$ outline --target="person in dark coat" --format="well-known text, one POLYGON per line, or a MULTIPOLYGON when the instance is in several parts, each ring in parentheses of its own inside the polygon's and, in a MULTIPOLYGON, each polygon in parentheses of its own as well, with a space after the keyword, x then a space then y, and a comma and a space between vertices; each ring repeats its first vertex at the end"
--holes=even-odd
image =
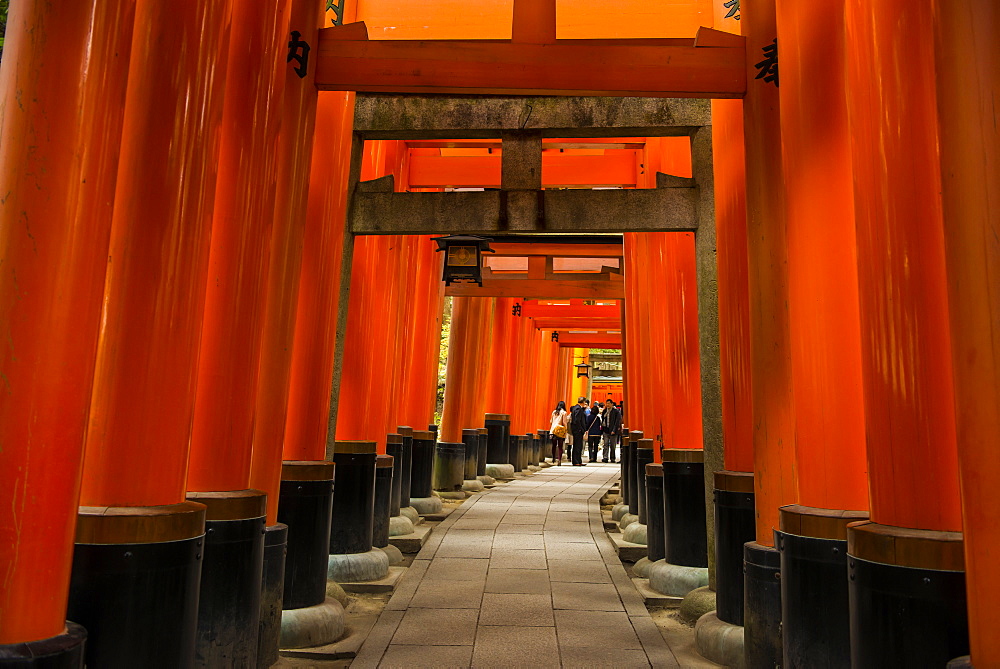
POLYGON ((589 458, 588 462, 597 462, 598 456, 598 451, 602 436, 602 419, 601 406, 596 400, 589 416, 589 426, 587 435, 589 450, 589 458))
POLYGON ((570 420, 570 430, 573 436, 571 448, 571 460, 573 466, 583 466, 582 459, 582 452, 586 434, 588 427, 588 418, 585 404, 586 400, 584 397, 579 397, 578 402, 572 409, 570 420))
POLYGON ((622 424, 622 415, 620 410, 610 398, 606 402, 602 423, 602 430, 604 437, 604 443, 603 462, 609 462, 609 453, 610 455, 610 462, 616 462, 616 449, 619 442, 622 424))

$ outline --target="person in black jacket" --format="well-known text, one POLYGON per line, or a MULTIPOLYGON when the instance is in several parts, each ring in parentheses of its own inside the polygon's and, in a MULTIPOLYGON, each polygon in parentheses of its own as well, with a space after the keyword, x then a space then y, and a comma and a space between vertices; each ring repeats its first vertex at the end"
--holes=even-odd
POLYGON ((585 403, 587 398, 579 397, 578 402, 572 409, 570 420, 570 430, 573 436, 571 448, 571 460, 573 466, 583 466, 582 459, 582 452, 588 425, 588 418, 585 403))
POLYGON ((595 400, 593 407, 588 418, 589 424, 587 435, 589 451, 589 458, 588 462, 597 462, 599 445, 602 437, 602 423, 601 404, 595 400))
POLYGON ((610 455, 610 462, 616 462, 616 450, 622 426, 622 416, 621 412, 611 399, 607 399, 602 424, 602 431, 604 434, 604 443, 603 462, 609 462, 609 453, 610 455))

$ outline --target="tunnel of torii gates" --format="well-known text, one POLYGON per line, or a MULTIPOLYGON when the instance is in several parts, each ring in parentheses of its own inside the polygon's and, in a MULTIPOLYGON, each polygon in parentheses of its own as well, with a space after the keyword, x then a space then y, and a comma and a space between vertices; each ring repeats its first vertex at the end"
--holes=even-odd
MULTIPOLYGON (((388 1, 11 2, 0 74, 0 348, 0 666, 81 666, 84 643, 89 666, 266 666, 276 661, 280 612, 317 604, 296 579, 311 568, 302 548, 320 534, 320 573, 344 528, 303 524, 309 499, 363 494, 388 451, 398 474, 405 444, 423 448, 505 420, 512 435, 545 430, 554 400, 572 398, 572 350, 622 347, 626 425, 659 462, 704 463, 710 584, 717 594, 716 625, 741 626, 748 666, 938 666, 968 653, 975 667, 999 666, 1000 534, 1000 144, 995 103, 1000 92, 1000 7, 994 0, 703 0, 617 3, 600 11, 579 0, 448 0, 404 6, 388 1), (444 284, 432 234, 478 233, 495 240, 482 285, 444 284), (444 292, 454 300, 444 413, 437 436, 431 431, 444 292)), ((352 528, 355 499, 333 513, 352 528)))

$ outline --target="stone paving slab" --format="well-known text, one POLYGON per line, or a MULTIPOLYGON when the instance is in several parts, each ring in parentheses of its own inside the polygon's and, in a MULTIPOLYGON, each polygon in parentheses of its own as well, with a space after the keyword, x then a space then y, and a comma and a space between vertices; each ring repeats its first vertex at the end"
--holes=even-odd
POLYGON ((555 467, 516 480, 467 500, 439 525, 418 555, 351 667, 617 667, 678 667, 677 659, 643 605, 643 599, 620 562, 616 548, 605 532, 599 502, 619 474, 617 465, 592 464, 582 468, 555 467))

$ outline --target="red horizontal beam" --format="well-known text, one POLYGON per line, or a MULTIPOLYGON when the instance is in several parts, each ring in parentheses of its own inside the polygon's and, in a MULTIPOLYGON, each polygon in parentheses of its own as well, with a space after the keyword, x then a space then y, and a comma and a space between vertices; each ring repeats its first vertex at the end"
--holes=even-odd
POLYGON ((490 244, 495 253, 490 257, 517 257, 534 256, 599 258, 604 257, 620 257, 624 255, 623 244, 579 244, 550 242, 506 243, 500 241, 495 241, 490 244))
MULTIPOLYGON (((601 156, 542 153, 542 187, 571 186, 635 186, 637 182, 637 159, 634 151, 622 151, 601 156)), ((410 153, 408 184, 412 187, 427 188, 450 187, 472 187, 499 188, 501 184, 501 158, 499 154, 480 156, 429 156, 410 153)))
POLYGON ((694 46, 695 40, 660 39, 614 40, 560 40, 546 44, 515 43, 504 40, 450 40, 428 41, 364 39, 364 26, 354 25, 321 29, 316 53, 316 86, 321 90, 400 93, 538 95, 742 98, 746 90, 745 46, 741 36, 718 37, 711 41, 722 46, 694 46))
POLYGON ((589 318, 620 319, 620 309, 618 305, 541 305, 536 302, 530 301, 522 304, 522 313, 526 316, 537 318, 558 318, 562 319, 577 318, 589 318))
POLYGON ((535 328, 546 330, 609 330, 620 329, 621 322, 619 317, 611 318, 556 318, 536 317, 534 320, 535 328))
POLYGON ((559 347, 597 348, 621 348, 622 344, 622 339, 620 334, 570 334, 559 332, 559 347))
MULTIPOLYGON (((453 284, 447 287, 445 292, 446 296, 493 297, 512 297, 524 299, 563 299, 572 298, 595 299, 624 299, 624 281, 595 280, 521 279, 484 278, 482 287, 475 284, 453 284)), ((603 276, 596 274, 592 276, 603 276)))

